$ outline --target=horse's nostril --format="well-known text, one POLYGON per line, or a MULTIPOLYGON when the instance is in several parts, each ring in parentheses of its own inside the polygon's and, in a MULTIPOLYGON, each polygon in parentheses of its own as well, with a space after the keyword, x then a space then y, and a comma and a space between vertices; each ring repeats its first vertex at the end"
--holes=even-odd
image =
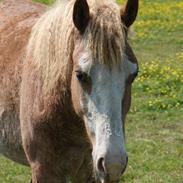
POLYGON ((105 173, 105 169, 104 165, 105 167, 104 162, 104 158, 99 158, 98 162, 97 163, 97 167, 98 171, 102 172, 100 173, 105 173))

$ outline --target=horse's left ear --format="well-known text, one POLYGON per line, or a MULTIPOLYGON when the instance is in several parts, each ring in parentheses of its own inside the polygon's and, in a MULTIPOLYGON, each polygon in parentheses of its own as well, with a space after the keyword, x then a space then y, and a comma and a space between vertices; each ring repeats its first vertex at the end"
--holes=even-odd
POLYGON ((73 16, 73 20, 74 24, 81 34, 84 33, 85 30, 88 24, 90 17, 89 7, 87 1, 85 0, 76 0, 75 5, 74 3, 73 16))
POLYGON ((128 0, 126 5, 125 7, 121 9, 121 17, 123 22, 127 28, 132 25, 136 18, 138 13, 138 9, 139 1, 137 0, 128 0))

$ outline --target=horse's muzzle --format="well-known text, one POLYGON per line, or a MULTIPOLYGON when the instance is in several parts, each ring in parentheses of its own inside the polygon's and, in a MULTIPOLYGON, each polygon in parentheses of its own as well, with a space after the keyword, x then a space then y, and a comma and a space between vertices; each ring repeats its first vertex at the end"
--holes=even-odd
POLYGON ((124 173, 127 166, 128 161, 128 157, 129 156, 125 155, 125 158, 123 154, 123 156, 122 158, 116 157, 113 158, 112 161, 107 160, 105 156, 101 157, 97 160, 96 171, 98 182, 103 183, 118 183, 123 173, 124 173))

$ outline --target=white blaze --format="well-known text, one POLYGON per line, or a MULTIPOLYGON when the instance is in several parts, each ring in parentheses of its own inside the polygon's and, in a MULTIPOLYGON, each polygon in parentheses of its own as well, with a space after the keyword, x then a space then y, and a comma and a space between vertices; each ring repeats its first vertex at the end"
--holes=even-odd
POLYGON ((91 94, 85 93, 85 102, 81 101, 81 107, 84 106, 88 109, 85 115, 85 122, 89 129, 90 133, 95 134, 96 143, 94 148, 93 146, 93 154, 94 158, 97 158, 98 154, 104 153, 107 151, 115 151, 115 147, 120 151, 122 155, 126 153, 124 142, 123 126, 122 117, 122 102, 125 90, 126 79, 132 74, 137 71, 137 65, 127 60, 127 59, 121 63, 121 68, 113 68, 110 72, 109 68, 105 65, 95 63, 91 67, 91 61, 87 54, 84 54, 81 58, 79 64, 83 71, 89 74, 92 80, 92 89, 91 94))

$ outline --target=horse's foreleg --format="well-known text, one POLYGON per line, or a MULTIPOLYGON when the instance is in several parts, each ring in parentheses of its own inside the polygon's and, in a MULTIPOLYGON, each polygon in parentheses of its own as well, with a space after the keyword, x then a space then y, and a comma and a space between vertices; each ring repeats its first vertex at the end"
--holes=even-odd
POLYGON ((34 136, 33 135, 34 138, 30 135, 28 130, 27 129, 26 133, 22 133, 23 144, 26 155, 29 163, 31 167, 32 175, 32 182, 30 183, 66 183, 66 175, 64 170, 65 170, 64 166, 60 166, 62 162, 60 158, 60 152, 55 152, 51 139, 46 135, 43 133, 41 129, 39 129, 40 131, 33 134, 34 136))
POLYGON ((66 183, 65 177, 66 179, 66 177, 62 175, 61 177, 59 173, 59 175, 54 172, 52 171, 54 171, 52 167, 50 167, 42 165, 37 165, 39 166, 34 166, 34 168, 32 168, 32 183, 66 183))

